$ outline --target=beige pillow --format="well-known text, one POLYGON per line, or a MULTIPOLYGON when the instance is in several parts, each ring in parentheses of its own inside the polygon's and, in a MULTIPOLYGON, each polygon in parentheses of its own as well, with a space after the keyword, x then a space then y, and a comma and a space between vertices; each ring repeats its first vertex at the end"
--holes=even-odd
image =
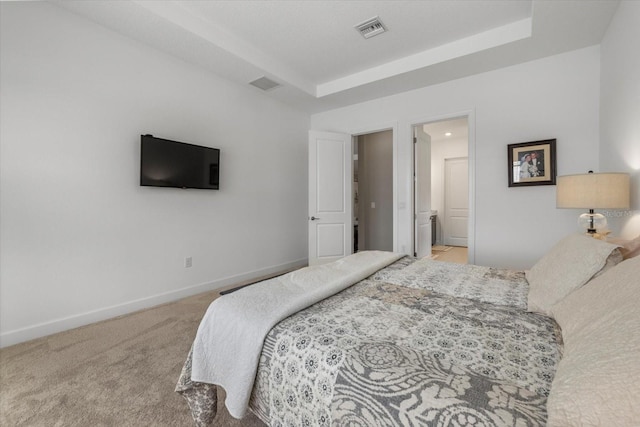
POLYGON ((620 250, 624 259, 628 259, 640 255, 640 235, 634 239, 630 240, 626 240, 613 238, 608 240, 611 243, 617 244, 621 245, 620 250))
POLYGON ((554 378, 547 404, 549 426, 631 426, 640 425, 640 256, 624 261, 593 280, 552 307, 552 312, 561 329, 565 346, 563 355, 554 378))
POLYGON ((551 306, 559 301, 571 292, 581 287, 606 267, 613 266, 622 260, 617 245, 609 243, 581 234, 573 234, 566 237, 559 242, 525 274, 529 284, 528 303, 528 310, 549 315, 551 306))

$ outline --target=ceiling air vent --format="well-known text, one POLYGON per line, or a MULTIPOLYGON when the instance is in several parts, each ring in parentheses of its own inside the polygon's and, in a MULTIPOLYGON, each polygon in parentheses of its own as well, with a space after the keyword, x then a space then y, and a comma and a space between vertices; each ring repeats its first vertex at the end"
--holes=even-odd
POLYGON ((378 16, 377 16, 366 21, 355 26, 355 27, 365 39, 371 38, 388 30, 386 28, 382 23, 378 16))
POLYGON ((265 91, 268 91, 277 87, 281 86, 280 84, 268 78, 263 76, 263 77, 257 79, 249 83, 252 85, 265 91))

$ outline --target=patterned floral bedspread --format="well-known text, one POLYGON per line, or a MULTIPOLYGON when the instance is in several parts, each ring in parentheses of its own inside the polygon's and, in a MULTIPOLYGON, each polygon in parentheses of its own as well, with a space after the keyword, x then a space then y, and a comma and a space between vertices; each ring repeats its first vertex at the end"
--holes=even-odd
MULTIPOLYGON (((375 426, 472 425, 523 426, 545 425, 545 404, 561 348, 555 322, 549 318, 525 311, 527 286, 522 273, 433 261, 419 261, 406 257, 363 281, 282 321, 272 329, 265 340, 250 405, 253 411, 270 426, 333 426, 352 425, 375 426)), ((206 408, 215 407, 215 388, 189 383, 188 361, 178 387, 190 401, 198 425, 209 424, 212 413, 206 408)))
POLYGON ((480 301, 526 309, 527 305, 528 284, 525 278, 524 272, 479 266, 437 261, 426 258, 414 262, 399 271, 392 269, 387 271, 381 270, 379 277, 387 282, 410 287, 430 290, 456 297, 462 297, 480 301))

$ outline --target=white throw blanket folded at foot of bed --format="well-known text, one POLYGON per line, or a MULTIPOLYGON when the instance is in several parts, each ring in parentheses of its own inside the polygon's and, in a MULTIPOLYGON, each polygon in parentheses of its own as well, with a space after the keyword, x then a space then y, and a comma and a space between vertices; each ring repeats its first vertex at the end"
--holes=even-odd
POLYGON ((218 298, 209 307, 199 327, 193 347, 192 372, 191 381, 221 385, 227 393, 226 406, 232 417, 241 418, 246 414, 264 339, 273 326, 285 318, 358 282, 399 259, 405 255, 379 251, 364 251, 346 257, 332 263, 304 268, 284 275, 255 284, 218 298))

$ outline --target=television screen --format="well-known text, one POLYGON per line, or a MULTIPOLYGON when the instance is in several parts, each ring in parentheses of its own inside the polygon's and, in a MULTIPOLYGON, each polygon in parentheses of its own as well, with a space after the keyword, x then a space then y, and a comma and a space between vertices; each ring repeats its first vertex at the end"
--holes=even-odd
POLYGON ((158 138, 148 135, 141 135, 141 162, 140 185, 146 186, 206 189, 219 190, 219 171, 220 149, 206 147, 158 138))

